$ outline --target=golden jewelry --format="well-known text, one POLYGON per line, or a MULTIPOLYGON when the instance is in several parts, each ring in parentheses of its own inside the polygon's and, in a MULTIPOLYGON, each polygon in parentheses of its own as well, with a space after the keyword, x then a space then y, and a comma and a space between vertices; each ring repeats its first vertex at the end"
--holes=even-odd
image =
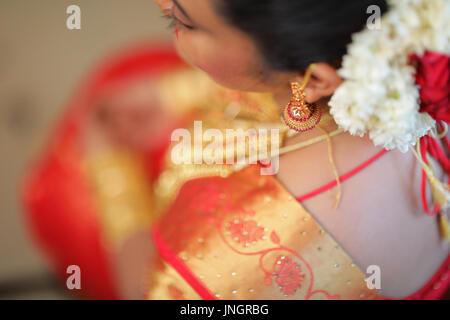
POLYGON ((306 96, 304 90, 311 76, 312 71, 316 64, 311 64, 307 69, 303 83, 301 86, 298 82, 293 82, 291 85, 292 95, 291 100, 284 110, 283 115, 283 119, 287 126, 295 131, 302 132, 312 130, 320 121, 322 114, 321 108, 317 104, 306 102, 306 96))

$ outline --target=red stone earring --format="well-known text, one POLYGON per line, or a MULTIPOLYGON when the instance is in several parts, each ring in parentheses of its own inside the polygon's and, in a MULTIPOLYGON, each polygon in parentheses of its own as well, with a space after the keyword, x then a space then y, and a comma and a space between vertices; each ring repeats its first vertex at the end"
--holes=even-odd
POLYGON ((314 64, 313 64, 307 69, 303 83, 301 86, 298 82, 294 82, 291 84, 292 94, 291 100, 284 110, 283 115, 283 120, 289 128, 299 132, 303 132, 311 130, 320 122, 321 116, 322 114, 320 106, 314 103, 310 103, 306 102, 306 97, 304 90, 310 78, 314 64))

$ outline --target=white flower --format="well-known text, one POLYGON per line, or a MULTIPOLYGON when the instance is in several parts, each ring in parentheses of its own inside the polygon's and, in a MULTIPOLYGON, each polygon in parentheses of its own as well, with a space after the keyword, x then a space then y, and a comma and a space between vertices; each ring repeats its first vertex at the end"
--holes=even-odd
POLYGON ((329 103, 331 107, 330 111, 338 125, 353 135, 363 136, 366 132, 376 145, 381 145, 388 149, 398 149, 404 152, 420 138, 435 126, 435 122, 427 113, 420 113, 419 89, 415 83, 415 70, 408 63, 409 56, 414 53, 420 55, 427 50, 450 55, 450 0, 390 0, 390 9, 382 18, 382 30, 365 30, 353 35, 347 54, 343 59, 342 67, 338 73, 345 80, 334 94, 329 103))

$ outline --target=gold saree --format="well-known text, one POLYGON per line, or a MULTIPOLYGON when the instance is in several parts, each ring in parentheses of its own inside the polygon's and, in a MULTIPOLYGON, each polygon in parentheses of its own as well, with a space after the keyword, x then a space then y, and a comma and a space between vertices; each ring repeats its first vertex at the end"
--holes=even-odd
POLYGON ((226 177, 210 177, 194 179, 184 184, 175 200, 152 232, 159 254, 151 266, 149 299, 358 299, 378 299, 377 290, 368 290, 363 273, 341 247, 320 226, 314 219, 283 187, 274 177, 260 175, 258 166, 254 165, 226 177))
MULTIPOLYGON (((148 299, 380 299, 376 290, 368 290, 363 273, 346 253, 319 225, 314 219, 274 177, 260 174, 260 166, 252 165, 240 170, 235 170, 228 165, 172 165, 168 159, 168 169, 162 173, 155 190, 157 205, 162 212, 160 221, 153 228, 153 239, 159 254, 149 268, 148 299)), ((242 94, 217 87, 194 72, 196 81, 186 81, 187 73, 180 76, 183 81, 166 81, 168 87, 161 86, 161 92, 196 92, 191 99, 188 94, 178 98, 167 94, 167 105, 177 105, 194 100, 190 105, 203 106, 198 113, 205 127, 220 128, 252 128, 265 124, 271 127, 286 128, 281 122, 279 108, 270 94, 242 94), (175 90, 170 84, 177 83, 189 86, 203 84, 204 91, 191 89, 175 90), (198 92, 204 92, 200 98, 198 92)), ((287 131, 281 131, 280 140, 285 137, 287 131)))

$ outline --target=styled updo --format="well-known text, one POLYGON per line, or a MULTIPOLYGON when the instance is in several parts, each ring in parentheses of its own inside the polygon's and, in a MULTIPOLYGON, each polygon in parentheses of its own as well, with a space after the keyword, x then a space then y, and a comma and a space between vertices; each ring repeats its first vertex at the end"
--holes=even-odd
POLYGON ((370 15, 366 9, 371 5, 378 5, 383 13, 387 10, 386 0, 214 0, 217 4, 218 10, 230 23, 251 36, 257 43, 269 67, 281 71, 295 71, 304 70, 313 62, 327 62, 335 66, 338 65, 346 51, 346 47, 351 41, 351 35, 363 29, 370 15))

